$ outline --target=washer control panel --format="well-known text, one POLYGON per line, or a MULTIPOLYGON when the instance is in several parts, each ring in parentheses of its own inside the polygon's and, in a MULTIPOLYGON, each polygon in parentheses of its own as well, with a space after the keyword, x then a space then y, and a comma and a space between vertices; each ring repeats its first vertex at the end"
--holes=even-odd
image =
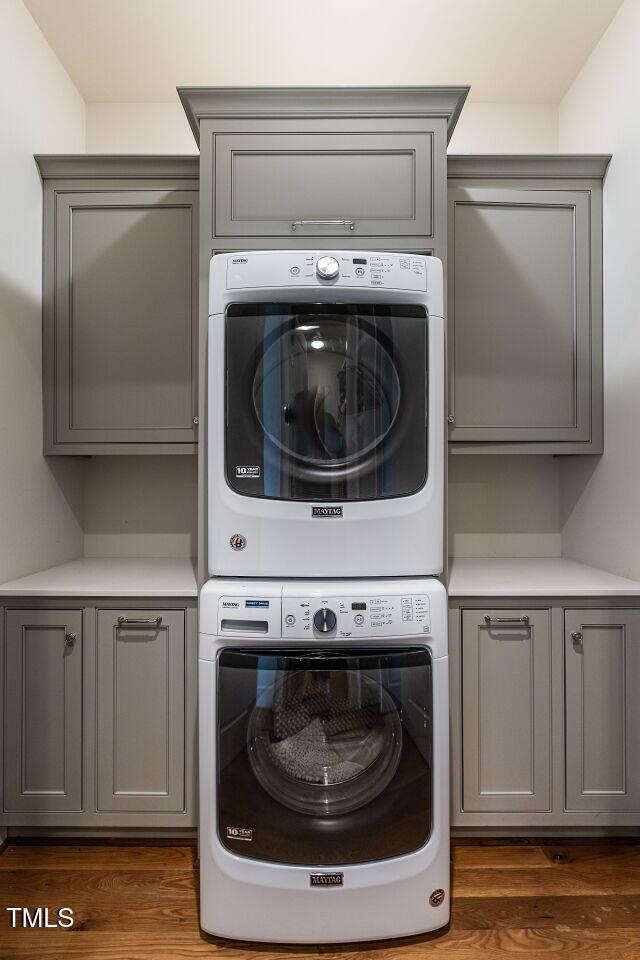
POLYGON ((429 597, 425 595, 373 595, 365 597, 282 597, 282 637, 293 639, 314 639, 319 637, 362 638, 413 636, 429 634, 431 630, 429 597))
POLYGON ((292 251, 285 252, 251 253, 229 257, 227 265, 227 289, 239 289, 269 287, 303 287, 336 286, 389 289, 427 292, 427 257, 420 255, 382 253, 292 251))

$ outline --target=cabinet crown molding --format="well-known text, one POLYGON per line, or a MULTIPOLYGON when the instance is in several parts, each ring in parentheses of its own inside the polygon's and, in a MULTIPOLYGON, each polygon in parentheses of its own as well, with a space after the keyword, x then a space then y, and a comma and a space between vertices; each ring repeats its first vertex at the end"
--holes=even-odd
POLYGON ((199 129, 201 120, 220 118, 268 118, 361 117, 445 117, 450 139, 469 91, 469 86, 402 86, 332 87, 328 86, 290 87, 277 87, 178 87, 178 93, 197 143, 199 140, 199 129))
POLYGON ((110 179, 155 179, 167 177, 199 180, 199 156, 169 155, 76 154, 64 155, 49 155, 37 154, 35 159, 43 180, 54 179, 78 179, 100 177, 106 177, 110 179))
POLYGON ((603 179, 611 158, 611 154, 503 154, 459 155, 449 154, 447 158, 447 174, 449 179, 467 177, 555 178, 588 178, 603 179))

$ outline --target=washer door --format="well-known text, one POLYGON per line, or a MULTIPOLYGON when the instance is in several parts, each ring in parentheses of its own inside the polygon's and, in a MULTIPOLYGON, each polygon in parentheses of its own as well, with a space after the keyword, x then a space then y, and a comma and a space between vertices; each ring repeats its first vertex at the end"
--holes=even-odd
POLYGON ((221 842, 236 854, 275 862, 309 864, 349 864, 398 856, 419 848, 428 838, 431 827, 431 660, 427 648, 371 650, 333 648, 329 650, 273 650, 267 654, 254 649, 222 651, 218 663, 219 831, 221 842))
POLYGON ((239 493, 267 498, 337 500, 382 498, 408 495, 419 490, 426 480, 427 317, 424 308, 412 305, 332 304, 239 304, 228 307, 226 321, 227 403, 226 462, 228 484, 239 493))

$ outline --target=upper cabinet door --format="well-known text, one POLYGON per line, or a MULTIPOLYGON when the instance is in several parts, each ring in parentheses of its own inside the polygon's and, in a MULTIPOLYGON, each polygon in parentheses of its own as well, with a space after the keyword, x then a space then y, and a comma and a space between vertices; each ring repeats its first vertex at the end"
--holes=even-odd
POLYGON ((449 215, 448 304, 450 378, 450 441, 494 445, 490 452, 499 452, 499 445, 530 443, 532 452, 597 452, 601 445, 601 387, 599 377, 599 281, 593 270, 601 270, 593 240, 590 190, 450 185, 448 193, 449 215))
POLYGON ((433 236, 433 178, 434 133, 375 133, 375 134, 355 133, 292 133, 218 134, 215 138, 215 195, 214 228, 216 237, 250 236, 303 238, 308 237, 433 236))
POLYGON ((45 313, 45 453, 133 452, 193 452, 195 442, 197 330, 197 191, 131 188, 108 191, 103 185, 89 191, 85 180, 83 191, 60 190, 54 192, 54 222, 49 239, 49 268, 53 277, 53 303, 45 313))

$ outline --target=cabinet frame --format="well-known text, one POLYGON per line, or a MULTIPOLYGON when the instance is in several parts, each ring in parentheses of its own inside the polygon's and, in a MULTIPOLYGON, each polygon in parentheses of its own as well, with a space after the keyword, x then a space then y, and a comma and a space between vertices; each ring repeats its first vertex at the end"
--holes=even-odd
MULTIPOLYGON (((452 399, 455 391, 455 371, 453 361, 453 335, 449 339, 449 415, 450 419, 449 450, 455 454, 542 454, 602 453, 603 447, 602 339, 602 183, 611 155, 517 155, 456 156, 451 154, 448 158, 448 177, 450 217, 456 191, 529 192, 534 200, 536 194, 583 196, 586 207, 586 224, 582 241, 588 245, 585 255, 588 261, 588 302, 584 318, 589 327, 582 347, 589 353, 585 358, 583 382, 588 369, 588 393, 579 388, 576 398, 581 419, 575 421, 582 431, 561 438, 558 431, 528 428, 517 435, 516 428, 475 428, 457 427, 452 399)), ((449 300, 453 286, 453 230, 449 229, 449 300)), ((454 326, 453 304, 448 304, 449 322, 454 326)))
POLYGON ((198 277, 199 197, 198 163, 196 158, 162 157, 36 156, 43 181, 43 451, 46 455, 130 454, 197 454, 199 281, 198 277), (91 206, 91 198, 95 199, 95 207, 153 207, 155 199, 170 207, 191 208, 191 393, 192 423, 184 428, 137 430, 126 436, 127 430, 102 431, 97 439, 93 430, 59 430, 59 422, 62 416, 68 425, 69 377, 60 342, 65 330, 63 311, 68 294, 68 283, 59 284, 63 265, 69 261, 70 252, 67 241, 63 251, 57 249, 60 236, 68 236, 70 212, 77 206, 91 206))
MULTIPOLYGON (((50 828, 54 831, 69 828, 95 829, 99 828, 157 830, 164 828, 192 830, 197 827, 197 661, 198 654, 197 598, 174 597, 119 598, 111 597, 52 598, 48 597, 3 598, 4 616, 2 623, 2 652, 6 653, 6 615, 10 610, 47 611, 77 609, 82 611, 83 631, 83 782, 81 810, 69 812, 0 812, 0 827, 50 828), (135 610, 146 611, 178 610, 185 613, 185 737, 184 810, 179 812, 137 811, 100 811, 97 794, 97 703, 96 690, 97 668, 97 610, 111 610, 118 615, 135 610)), ((4 729, 0 749, 4 750, 4 729)), ((0 659, 4 664, 4 654, 0 659)))
POLYGON ((530 596, 520 597, 488 596, 449 597, 449 641, 451 752, 451 825, 454 831, 467 835, 486 836, 520 836, 528 834, 539 836, 549 831, 554 837, 562 833, 586 835, 593 831, 636 830, 640 824, 640 812, 608 809, 568 809, 565 796, 566 764, 565 678, 565 613, 591 611, 604 614, 634 610, 640 614, 640 596, 598 597, 570 596, 560 597, 530 596), (534 609, 549 611, 551 621, 552 693, 551 697, 552 803, 549 813, 521 811, 496 813, 464 812, 462 778, 463 750, 461 719, 461 675, 462 614, 465 609, 483 613, 491 609, 510 610, 517 616, 534 609))

